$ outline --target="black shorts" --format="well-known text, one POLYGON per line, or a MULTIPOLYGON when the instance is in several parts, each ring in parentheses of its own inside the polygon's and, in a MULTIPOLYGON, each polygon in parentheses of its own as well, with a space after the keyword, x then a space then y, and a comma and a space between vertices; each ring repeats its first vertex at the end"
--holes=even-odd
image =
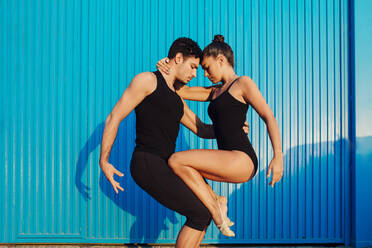
POLYGON ((181 178, 176 175, 169 166, 166 160, 154 154, 142 151, 135 151, 132 156, 130 167, 131 174, 135 182, 145 191, 161 204, 170 209, 186 217, 185 225, 203 232, 210 224, 212 219, 209 211, 205 206, 184 182, 181 178))

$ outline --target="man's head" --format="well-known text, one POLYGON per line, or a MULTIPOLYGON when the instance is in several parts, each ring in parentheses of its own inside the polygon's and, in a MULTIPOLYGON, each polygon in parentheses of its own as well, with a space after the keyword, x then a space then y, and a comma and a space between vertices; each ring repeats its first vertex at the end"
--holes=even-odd
POLYGON ((168 53, 168 57, 170 60, 170 64, 172 64, 174 69, 176 79, 184 83, 189 82, 192 78, 196 77, 196 72, 199 65, 202 54, 202 51, 196 42, 188 38, 183 37, 175 40, 171 46, 168 53))

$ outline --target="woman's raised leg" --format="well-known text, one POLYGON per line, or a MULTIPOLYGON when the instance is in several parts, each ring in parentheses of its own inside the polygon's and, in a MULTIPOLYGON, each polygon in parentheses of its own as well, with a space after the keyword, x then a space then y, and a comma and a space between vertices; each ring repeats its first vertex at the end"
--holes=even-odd
POLYGON ((172 155, 168 161, 169 164, 174 171, 191 189, 209 210, 216 225, 219 225, 223 223, 221 212, 219 209, 219 203, 214 196, 209 190, 208 186, 204 181, 203 177, 213 180, 238 183, 249 181, 254 170, 254 166, 252 160, 245 153, 238 151, 210 150, 190 150, 186 151, 178 152, 172 155))

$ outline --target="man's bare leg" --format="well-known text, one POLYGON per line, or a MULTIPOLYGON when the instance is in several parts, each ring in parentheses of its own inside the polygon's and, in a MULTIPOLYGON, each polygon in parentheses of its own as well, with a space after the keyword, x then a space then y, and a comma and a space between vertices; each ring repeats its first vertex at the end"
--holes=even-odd
POLYGON ((177 238, 176 244, 176 248, 198 248, 203 239, 205 234, 205 229, 204 231, 200 231, 184 225, 181 230, 177 238))
POLYGON ((200 243, 201 244, 206 232, 206 228, 200 235, 199 242, 198 241, 198 246, 197 247, 199 248, 200 247, 200 243))

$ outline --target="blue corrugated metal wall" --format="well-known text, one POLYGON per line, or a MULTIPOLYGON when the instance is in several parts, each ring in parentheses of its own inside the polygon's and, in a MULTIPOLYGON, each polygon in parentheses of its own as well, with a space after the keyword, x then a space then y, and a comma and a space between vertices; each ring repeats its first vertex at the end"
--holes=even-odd
POLYGON ((351 244, 357 247, 372 247, 372 231, 371 227, 372 219, 372 199, 370 195, 372 191, 372 186, 370 182, 370 177, 372 170, 371 162, 372 160, 372 99, 370 95, 372 88, 371 80, 372 76, 372 59, 372 48, 370 44, 372 43, 372 14, 372 1, 366 0, 353 0, 350 4, 350 49, 349 47, 350 55, 349 59, 350 67, 349 72, 351 81, 355 87, 351 88, 350 94, 355 100, 350 107, 352 120, 350 124, 351 133, 350 137, 353 144, 353 152, 351 158, 352 169, 351 188, 352 215, 351 220, 352 227, 351 238, 351 244))
MULTIPOLYGON (((150 0, 132 1, 0 1, 0 162, 0 197, 1 201, 0 226, 0 242, 127 243, 131 242, 174 243, 184 219, 159 205, 136 186, 131 178, 128 167, 134 144, 135 117, 133 113, 122 122, 110 158, 111 162, 125 173, 125 177, 118 179, 126 191, 116 196, 98 166, 100 142, 105 119, 135 74, 144 71, 155 70, 156 61, 165 56, 172 41, 181 36, 191 37, 203 47, 208 44, 216 33, 222 33, 235 52, 237 74, 249 75, 255 80, 278 120, 282 136, 285 172, 282 181, 271 190, 265 175, 272 151, 265 125, 254 111, 250 110, 247 117, 251 127, 250 138, 259 156, 259 173, 250 183, 236 185, 211 182, 213 189, 219 193, 229 196, 229 212, 235 223, 236 238, 223 238, 213 226, 207 230, 205 243, 348 243, 350 230, 349 205, 348 67, 348 0, 309 0, 195 1, 150 0)), ((204 148, 216 148, 217 143, 197 138, 187 130, 181 128, 177 149, 204 148)), ((206 122, 210 122, 206 112, 207 103, 188 102, 192 109, 206 122)), ((199 68, 198 76, 190 85, 210 85, 199 68)))

